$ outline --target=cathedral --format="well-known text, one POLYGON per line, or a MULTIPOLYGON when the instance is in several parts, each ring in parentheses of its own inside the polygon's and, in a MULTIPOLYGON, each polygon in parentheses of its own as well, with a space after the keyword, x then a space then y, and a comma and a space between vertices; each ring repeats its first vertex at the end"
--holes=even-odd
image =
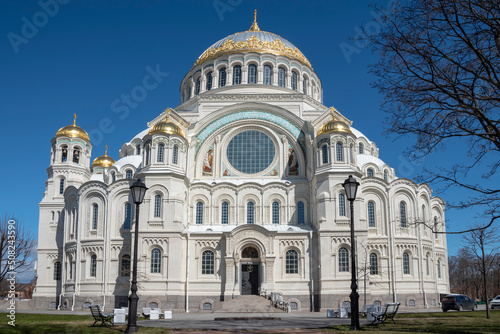
POLYGON ((130 286, 136 214, 129 186, 140 178, 148 188, 140 208, 138 248, 138 282, 139 308, 149 306, 181 312, 198 311, 217 311, 223 303, 246 295, 279 292, 292 311, 318 311, 348 305, 351 280, 351 243, 355 243, 360 305, 400 301, 403 307, 440 307, 440 294, 449 292, 446 237, 440 232, 445 229, 445 201, 433 195, 428 185, 397 177, 397 172, 380 159, 378 146, 352 125, 352 121, 336 109, 324 105, 321 81, 306 57, 294 44, 279 35, 261 30, 255 19, 249 30, 229 35, 210 46, 199 57, 180 83, 181 105, 164 110, 143 127, 133 130, 130 141, 123 144, 116 156, 110 151, 92 160, 92 144, 86 131, 77 125, 76 116, 72 124, 58 130, 51 142, 51 156, 43 199, 40 205, 36 300, 36 307, 78 309, 97 303, 108 309, 127 305, 130 286), (360 184, 354 204, 355 240, 350 239, 350 209, 342 184, 351 174, 360 184))

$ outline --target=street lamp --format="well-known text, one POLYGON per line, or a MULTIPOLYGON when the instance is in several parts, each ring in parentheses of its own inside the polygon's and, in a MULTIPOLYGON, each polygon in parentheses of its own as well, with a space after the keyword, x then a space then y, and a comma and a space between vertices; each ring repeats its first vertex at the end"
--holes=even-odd
POLYGON ((352 265, 351 270, 351 292, 350 296, 351 306, 351 323, 350 330, 360 330, 359 317, 359 295, 356 290, 357 290, 356 267, 355 249, 354 228, 354 202, 359 184, 350 174, 349 178, 344 181, 343 186, 345 190, 347 198, 350 202, 350 206, 351 218, 350 222, 351 256, 351 261, 352 265))
POLYGON ((147 188, 145 184, 139 179, 131 185, 130 188, 133 201, 136 205, 136 219, 134 239, 134 246, 133 269, 133 274, 131 286, 131 293, 129 297, 129 309, 128 322, 127 327, 125 333, 132 333, 137 332, 137 327, 136 323, 137 317, 137 307, 139 298, 137 294, 137 262, 138 242, 139 220, 139 206, 143 201, 147 188))

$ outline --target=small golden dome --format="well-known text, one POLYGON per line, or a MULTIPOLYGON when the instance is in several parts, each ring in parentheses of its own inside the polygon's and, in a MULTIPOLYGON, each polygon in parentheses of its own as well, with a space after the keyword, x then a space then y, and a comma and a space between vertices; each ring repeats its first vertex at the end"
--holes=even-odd
POLYGON ((332 120, 322 126, 318 132, 317 136, 318 136, 323 133, 341 132, 348 133, 352 133, 348 124, 339 120, 335 120, 334 110, 333 106, 330 110, 332 118, 332 120))
POLYGON ((164 111, 166 111, 166 117, 165 121, 159 122, 152 127, 149 131, 149 134, 152 135, 157 133, 176 134, 181 136, 184 137, 184 136, 181 129, 176 125, 170 122, 169 121, 169 114, 172 109, 168 108, 164 111))
POLYGON ((76 126, 76 114, 74 114, 74 118, 73 125, 69 125, 61 128, 57 131, 56 135, 56 139, 57 137, 66 136, 72 138, 78 138, 82 139, 86 141, 90 141, 89 137, 86 131, 81 128, 78 126, 76 126))
POLYGON ((101 167, 106 168, 111 167, 115 162, 115 160, 107 155, 108 146, 105 146, 105 154, 102 156, 98 157, 92 162, 91 169, 93 170, 97 167, 101 167))

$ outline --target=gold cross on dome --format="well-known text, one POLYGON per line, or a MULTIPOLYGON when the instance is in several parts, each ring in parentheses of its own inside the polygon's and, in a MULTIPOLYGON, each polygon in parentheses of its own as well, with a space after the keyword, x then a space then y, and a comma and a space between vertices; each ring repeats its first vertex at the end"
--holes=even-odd
POLYGON ((74 116, 73 125, 76 125, 76 120, 77 116, 76 113, 72 116, 74 116))
POLYGON ((105 149, 105 155, 107 155, 108 147, 106 144, 105 149))

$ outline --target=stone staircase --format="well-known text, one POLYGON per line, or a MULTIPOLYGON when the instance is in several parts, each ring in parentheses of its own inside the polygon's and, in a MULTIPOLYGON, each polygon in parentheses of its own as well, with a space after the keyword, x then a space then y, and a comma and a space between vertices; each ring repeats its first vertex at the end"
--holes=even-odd
POLYGON ((239 296, 234 299, 229 300, 222 302, 216 302, 214 306, 214 312, 237 313, 284 313, 283 311, 272 306, 270 300, 267 299, 261 296, 253 295, 242 295, 244 296, 239 296))

